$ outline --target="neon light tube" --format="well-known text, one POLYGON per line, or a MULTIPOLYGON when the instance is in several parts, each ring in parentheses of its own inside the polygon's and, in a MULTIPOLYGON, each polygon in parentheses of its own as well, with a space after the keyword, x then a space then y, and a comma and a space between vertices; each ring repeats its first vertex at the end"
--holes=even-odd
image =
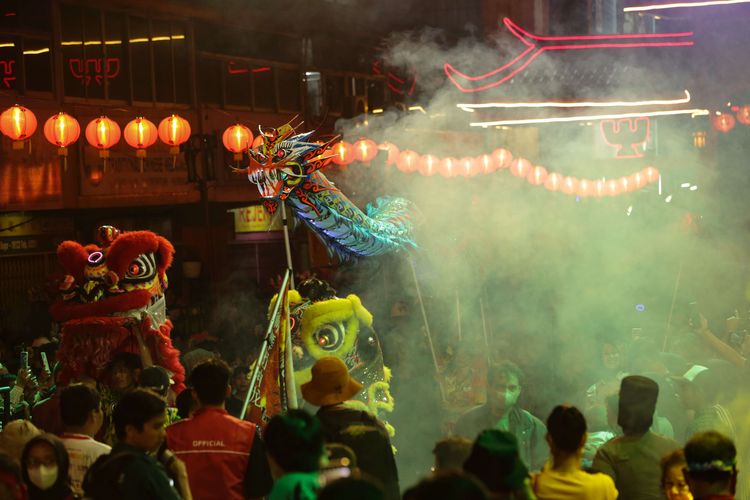
POLYGON ((468 112, 473 112, 477 109, 498 108, 567 108, 590 107, 636 107, 658 105, 674 105, 688 103, 692 100, 688 90, 684 90, 684 98, 668 100, 628 101, 619 101, 599 102, 595 101, 561 102, 550 101, 542 102, 503 102, 476 104, 456 104, 457 107, 468 112))
POLYGON ((750 0, 709 0, 711 1, 691 2, 684 2, 664 4, 657 4, 641 6, 626 7, 622 10, 625 12, 638 12, 656 10, 661 10, 679 8, 703 7, 729 5, 736 4, 750 3, 750 0))
POLYGON ((448 63, 444 63, 444 70, 448 78, 463 92, 476 92, 497 86, 507 81, 526 68, 537 57, 546 51, 569 50, 654 47, 693 46, 693 40, 680 40, 693 36, 691 32, 644 34, 594 35, 566 36, 538 36, 524 30, 515 24, 508 18, 504 18, 503 22, 509 32, 525 45, 526 49, 505 64, 485 74, 477 76, 470 76, 461 72, 448 63), (470 86, 475 82, 484 81, 488 79, 493 79, 488 83, 475 87, 470 86))
POLYGON ((469 124, 472 126, 482 127, 532 124, 555 123, 585 121, 625 118, 650 117, 659 116, 681 115, 690 114, 692 117, 710 114, 707 109, 688 109, 686 110, 656 111, 654 112, 614 114, 602 115, 587 115, 568 117, 540 118, 534 119, 510 120, 506 120, 483 122, 473 122, 469 124))

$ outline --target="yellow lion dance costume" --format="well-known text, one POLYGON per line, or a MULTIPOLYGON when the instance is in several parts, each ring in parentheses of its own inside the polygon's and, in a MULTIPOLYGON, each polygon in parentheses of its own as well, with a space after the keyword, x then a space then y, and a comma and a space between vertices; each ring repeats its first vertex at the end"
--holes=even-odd
MULTIPOLYGON (((298 289, 289 291, 289 301, 294 363, 295 382, 298 388, 310 380, 312 367, 319 358, 327 356, 337 357, 346 363, 352 377, 363 384, 364 388, 355 399, 363 404, 363 408, 385 421, 394 408, 394 401, 390 392, 390 371, 384 364, 379 340, 372 327, 373 317, 356 295, 349 295, 345 298, 335 297, 335 291, 325 282, 314 278, 301 283, 298 289)), ((389 432, 393 435, 393 429, 387 424, 389 432)), ((271 307, 276 298, 271 301, 271 307)))

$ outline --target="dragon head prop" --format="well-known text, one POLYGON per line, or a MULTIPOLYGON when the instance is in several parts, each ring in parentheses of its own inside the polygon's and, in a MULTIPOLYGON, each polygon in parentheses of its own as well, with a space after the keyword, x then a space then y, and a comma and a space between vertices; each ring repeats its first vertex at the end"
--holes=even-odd
POLYGON ((259 127, 261 141, 258 145, 249 149, 250 165, 247 169, 248 179, 257 186, 262 197, 268 199, 286 199, 305 179, 328 164, 332 156, 325 153, 337 138, 321 143, 310 142, 309 139, 313 132, 295 134, 295 127, 290 122, 277 128, 269 128, 259 127))
POLYGON ((50 311, 53 318, 62 324, 61 346, 58 355, 63 367, 63 380, 85 375, 98 379, 103 376, 110 361, 119 352, 143 353, 144 345, 153 362, 162 366, 171 372, 178 391, 183 388, 184 370, 179 361, 179 352, 172 347, 170 336, 172 325, 167 317, 164 294, 168 284, 166 273, 172 262, 174 249, 168 240, 149 231, 122 232, 111 226, 102 226, 98 230, 99 245, 83 245, 74 241, 66 241, 60 244, 57 251, 58 257, 67 273, 60 286, 61 297, 52 305, 50 311))

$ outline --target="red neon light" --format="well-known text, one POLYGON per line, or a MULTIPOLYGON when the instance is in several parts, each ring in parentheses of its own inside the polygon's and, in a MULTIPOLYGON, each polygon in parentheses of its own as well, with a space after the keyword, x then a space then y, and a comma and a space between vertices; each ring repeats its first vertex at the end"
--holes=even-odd
POLYGON ((14 73, 13 66, 15 65, 16 61, 12 59, 6 60, 0 60, 0 66, 2 69, 2 74, 5 75, 2 79, 3 83, 6 88, 12 88, 10 83, 16 80, 14 73))
POLYGON ((116 78, 120 72, 120 59, 118 58, 90 58, 84 60, 79 58, 72 58, 68 60, 69 65, 69 69, 74 78, 78 79, 82 85, 89 86, 93 73, 93 77, 97 85, 102 85, 103 80, 116 78))
POLYGON ((242 74, 246 73, 251 72, 255 73, 260 72, 270 71, 272 69, 269 67, 262 67, 250 69, 246 68, 238 68, 233 65, 237 64, 232 60, 230 60, 227 65, 227 72, 233 75, 238 74, 242 74))
POLYGON ((600 131, 604 142, 608 145, 616 148, 615 159, 624 159, 639 158, 643 157, 642 147, 648 142, 650 135, 650 120, 647 116, 646 117, 630 118, 603 120, 600 123, 600 131))
POLYGON ((693 32, 650 34, 593 35, 569 36, 540 36, 532 34, 520 28, 508 18, 504 18, 503 23, 510 32, 524 44, 527 48, 507 63, 485 74, 477 76, 470 76, 460 72, 449 63, 445 63, 444 68, 446 74, 456 87, 463 92, 476 92, 497 86, 507 81, 526 68, 537 57, 545 51, 580 50, 593 49, 659 47, 692 46, 694 41, 679 41, 680 38, 692 37, 693 32), (464 86, 457 78, 471 82, 483 81, 496 76, 491 82, 475 88, 464 86))

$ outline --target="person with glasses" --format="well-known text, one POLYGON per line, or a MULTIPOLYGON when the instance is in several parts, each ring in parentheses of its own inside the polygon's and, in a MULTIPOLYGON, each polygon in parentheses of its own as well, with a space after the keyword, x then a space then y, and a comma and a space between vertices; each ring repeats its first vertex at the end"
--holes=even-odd
POLYGON ((26 445, 22 454, 22 476, 27 485, 30 500, 70 500, 74 498, 69 482, 69 462, 67 452, 61 440, 50 434, 42 434, 30 440, 26 445))

